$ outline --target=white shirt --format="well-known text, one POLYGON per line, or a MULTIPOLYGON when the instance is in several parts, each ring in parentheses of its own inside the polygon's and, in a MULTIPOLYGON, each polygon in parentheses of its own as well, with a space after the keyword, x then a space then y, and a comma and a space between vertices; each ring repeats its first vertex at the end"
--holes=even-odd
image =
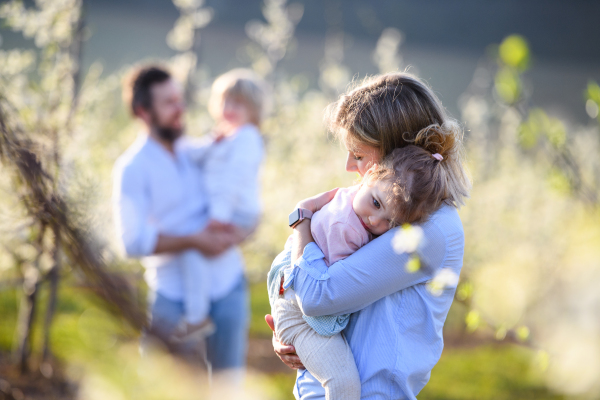
MULTIPOLYGON (((204 172, 189 158, 190 151, 201 146, 198 142, 184 137, 175 141, 173 155, 147 134, 141 134, 136 140, 116 162, 113 174, 113 206, 118 234, 128 257, 142 257, 142 263, 146 269, 145 279, 151 289, 172 300, 182 300, 184 295, 182 258, 177 253, 153 255, 159 234, 172 235, 188 235, 202 230, 208 221, 207 198, 203 184, 204 172)), ((211 299, 218 299, 228 294, 238 282, 243 273, 243 260, 238 247, 229 250, 214 260, 211 270, 211 299)))
POLYGON ((221 222, 252 226, 256 223, 261 212, 259 178, 259 171, 264 155, 263 142, 257 127, 251 124, 247 124, 238 128, 234 134, 208 146, 192 151, 192 157, 203 165, 205 173, 205 183, 208 196, 210 218, 221 222))

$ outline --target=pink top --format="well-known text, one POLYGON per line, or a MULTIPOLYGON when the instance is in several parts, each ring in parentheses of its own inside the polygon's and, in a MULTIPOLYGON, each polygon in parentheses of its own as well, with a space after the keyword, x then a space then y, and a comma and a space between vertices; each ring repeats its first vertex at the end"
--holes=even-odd
POLYGON ((325 255, 325 261, 328 266, 338 261, 347 257, 366 244, 372 239, 372 236, 362 225, 352 206, 353 199, 359 188, 359 185, 352 187, 339 189, 333 199, 320 210, 313 215, 311 223, 311 232, 316 243, 325 255))

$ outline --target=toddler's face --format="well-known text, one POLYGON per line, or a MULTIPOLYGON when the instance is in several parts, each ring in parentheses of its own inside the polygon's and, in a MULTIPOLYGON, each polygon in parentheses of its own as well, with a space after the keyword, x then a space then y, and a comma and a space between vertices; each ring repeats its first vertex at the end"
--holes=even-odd
POLYGON ((383 181, 370 182, 366 178, 355 196, 352 204, 354 211, 359 218, 364 228, 368 231, 375 235, 380 235, 388 231, 391 226, 392 213, 394 205, 391 202, 387 194, 390 187, 390 183, 383 181))
POLYGON ((244 102, 234 98, 226 97, 223 103, 223 119, 230 124, 235 127, 241 126, 250 122, 250 114, 248 108, 244 102))

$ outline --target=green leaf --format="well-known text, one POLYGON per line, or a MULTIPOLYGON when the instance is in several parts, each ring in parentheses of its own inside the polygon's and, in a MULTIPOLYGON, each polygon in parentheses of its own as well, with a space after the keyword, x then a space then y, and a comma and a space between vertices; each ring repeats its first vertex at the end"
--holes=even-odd
POLYGON ((465 319, 466 324, 467 326, 467 330, 470 332, 474 332, 480 325, 482 321, 481 320, 480 314, 476 311, 475 310, 471 310, 467 315, 465 319))
POLYGON ((495 82, 495 88, 497 93, 504 102, 508 104, 514 104, 519 98, 521 94, 521 84, 519 75, 513 68, 505 67, 496 73, 495 82))
POLYGON ((600 87, 596 82, 590 81, 588 84, 587 89, 585 92, 586 99, 588 99, 592 100, 598 104, 600 105, 600 87))
POLYGON ((526 70, 528 68, 530 59, 530 53, 528 45, 525 39, 519 35, 511 35, 504 39, 504 40, 499 47, 499 56, 503 63, 507 65, 522 71, 526 70))

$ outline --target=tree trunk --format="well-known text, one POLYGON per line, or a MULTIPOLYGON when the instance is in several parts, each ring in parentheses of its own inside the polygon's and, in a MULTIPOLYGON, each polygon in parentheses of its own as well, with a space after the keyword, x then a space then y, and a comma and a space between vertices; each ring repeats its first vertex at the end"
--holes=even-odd
MULTIPOLYGON (((31 273, 24 279, 23 288, 23 294, 19 311, 17 345, 16 360, 19 366, 21 373, 26 373, 28 370, 27 360, 31 351, 31 340, 32 328, 35 317, 37 296, 39 287, 37 274, 31 273)), ((30 266, 29 268, 34 268, 30 266)))
POLYGON ((60 228, 56 223, 53 228, 54 236, 53 265, 47 276, 50 285, 48 301, 44 323, 43 355, 43 362, 48 361, 51 355, 50 344, 50 332, 53 318, 55 313, 60 275, 60 249, 61 245, 60 234, 60 228))
POLYGON ((43 241, 46 230, 46 225, 41 223, 37 238, 34 244, 36 246, 37 254, 33 264, 18 260, 22 267, 23 275, 24 279, 23 284, 23 293, 19 313, 17 332, 17 349, 15 357, 20 369, 21 373, 26 373, 28 370, 28 359, 31 352, 32 331, 37 309, 37 301, 39 285, 39 262, 44 250, 43 247, 43 241))

